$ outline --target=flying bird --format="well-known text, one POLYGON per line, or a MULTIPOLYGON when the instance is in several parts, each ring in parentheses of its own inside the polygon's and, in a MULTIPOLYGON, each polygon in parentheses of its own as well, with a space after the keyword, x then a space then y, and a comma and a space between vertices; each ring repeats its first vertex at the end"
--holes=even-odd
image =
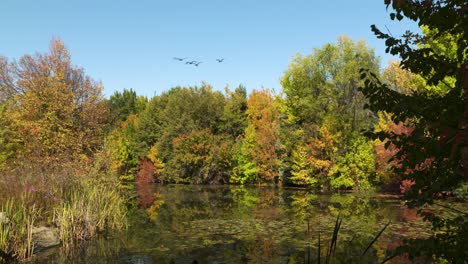
POLYGON ((186 61, 185 64, 194 64, 197 62, 195 61, 186 61))
POLYGON ((199 65, 200 64, 203 62, 194 62, 193 65, 195 65, 197 68, 199 65))
POLYGON ((220 63, 224 61, 224 58, 220 58, 222 59, 215 59, 220 63))
POLYGON ((174 60, 182 61, 186 59, 186 58, 173 57, 174 60))

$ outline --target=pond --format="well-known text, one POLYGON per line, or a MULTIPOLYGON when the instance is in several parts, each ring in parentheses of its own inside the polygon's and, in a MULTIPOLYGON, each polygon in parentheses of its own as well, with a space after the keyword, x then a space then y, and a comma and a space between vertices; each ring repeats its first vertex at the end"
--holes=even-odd
POLYGON ((385 198, 378 195, 350 194, 317 195, 305 190, 269 187, 153 185, 137 187, 136 209, 131 212, 129 228, 124 232, 117 234, 107 234, 82 244, 71 252, 65 253, 59 248, 39 253, 33 260, 38 263, 216 263, 318 263, 320 238, 320 257, 322 262, 326 257, 336 220, 339 215, 342 222, 333 256, 334 263, 375 263, 384 259, 386 249, 397 246, 403 238, 429 235, 428 225, 419 218, 414 210, 406 209, 399 200, 392 198, 385 198), (362 254, 379 231, 389 222, 391 223, 363 257, 362 254))

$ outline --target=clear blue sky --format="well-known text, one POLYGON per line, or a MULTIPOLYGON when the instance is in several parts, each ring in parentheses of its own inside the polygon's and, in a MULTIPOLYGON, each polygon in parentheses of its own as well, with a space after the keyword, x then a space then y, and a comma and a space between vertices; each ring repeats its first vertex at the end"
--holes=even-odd
POLYGON ((179 85, 184 86, 199 85, 204 81, 222 91, 227 84, 232 88, 242 83, 250 90, 264 87, 280 91, 279 79, 287 68, 292 57, 297 53, 308 54, 328 42, 335 42, 338 36, 345 34, 355 39, 364 38, 382 60, 383 67, 391 57, 384 52, 385 48, 383 41, 376 39, 370 30, 370 25, 375 24, 383 30, 387 26, 394 35, 402 32, 410 26, 413 30, 416 26, 408 20, 397 23, 390 20, 383 0, 363 0, 359 1, 339 0, 233 0, 229 1, 215 0, 175 0, 169 1, 141 0, 0 0, 1 15, 0 54, 14 60, 25 54, 47 51, 50 39, 56 37, 62 39, 71 53, 74 64, 84 68, 93 79, 103 81, 105 95, 109 97, 116 89, 133 88, 139 94, 151 96, 179 85), (198 68, 171 59, 175 56, 204 61, 198 68), (225 58, 224 63, 216 63, 215 58, 225 58))

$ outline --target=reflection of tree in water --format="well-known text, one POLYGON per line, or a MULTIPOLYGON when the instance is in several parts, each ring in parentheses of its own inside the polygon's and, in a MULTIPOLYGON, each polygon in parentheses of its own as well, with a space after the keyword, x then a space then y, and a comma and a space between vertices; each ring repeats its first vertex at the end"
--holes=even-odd
POLYGON ((247 263, 251 264, 274 263, 279 263, 279 255, 277 254, 278 248, 277 242, 269 237, 266 237, 261 235, 257 235, 256 239, 246 247, 246 251, 243 259, 247 261, 247 263))
POLYGON ((343 219, 342 228, 339 233, 336 251, 333 263, 349 259, 352 263, 373 263, 383 259, 391 242, 401 238, 396 229, 396 223, 391 225, 371 248, 364 257, 359 256, 389 219, 399 223, 402 213, 398 203, 392 202, 390 207, 384 200, 357 194, 318 195, 302 190, 267 188, 253 188, 245 186, 153 186, 151 193, 159 194, 147 210, 140 213, 142 218, 138 227, 141 231, 135 230, 131 231, 134 248, 148 249, 149 258, 157 263, 163 258, 166 262, 174 259, 176 263, 190 263, 195 259, 200 263, 211 263, 223 261, 227 263, 300 263, 317 263, 318 235, 320 230, 321 234, 322 260, 330 242, 336 217, 340 214, 343 219), (155 213, 152 220, 146 213, 153 207, 155 213), (306 234, 308 219, 310 232, 306 234))
POLYGON ((412 208, 408 208, 405 206, 404 208, 403 206, 400 212, 402 220, 406 221, 407 222, 411 222, 416 220, 421 219, 421 216, 419 216, 416 209, 412 208))
POLYGON ((245 216, 249 216, 250 212, 251 212, 252 208, 256 206, 258 201, 259 201, 258 194, 257 190, 251 189, 246 188, 242 186, 238 187, 230 187, 232 198, 232 208, 233 214, 239 217, 245 216))
POLYGON ((284 205, 284 201, 282 198, 282 190, 275 188, 264 188, 259 194, 259 201, 253 209, 252 213, 253 217, 259 219, 263 219, 267 221, 284 221, 285 217, 286 209, 284 205))
POLYGON ((146 208, 150 206, 154 201, 154 193, 148 185, 146 184, 139 183, 137 182, 136 186, 135 186, 138 197, 138 206, 144 208, 146 208))
POLYGON ((312 218, 318 218, 317 204, 317 200, 318 196, 316 195, 305 192, 297 192, 290 196, 291 200, 291 204, 290 202, 291 209, 297 221, 301 222, 308 221, 312 218))
POLYGON ((159 209, 164 203, 164 201, 159 193, 154 193, 153 198, 154 196, 154 200, 150 207, 146 209, 148 216, 151 220, 151 221, 156 222, 157 220, 158 213, 159 209))
POLYGON ((343 219, 341 227, 338 234, 337 247, 334 257, 335 260, 345 260, 358 263, 363 263, 376 262, 378 259, 383 260, 386 253, 386 246, 378 243, 374 244, 364 257, 361 256, 362 252, 369 244, 385 222, 388 222, 386 214, 385 216, 379 209, 386 206, 371 197, 351 194, 318 195, 302 191, 297 191, 290 195, 290 209, 296 221, 304 223, 305 234, 304 239, 309 243, 305 250, 304 255, 307 255, 307 259, 314 263, 318 260, 317 254, 318 244, 318 236, 320 233, 321 239, 322 255, 326 250, 332 237, 335 220, 339 216, 343 219))
POLYGON ((135 186, 138 197, 138 205, 141 207, 146 208, 151 205, 154 201, 154 191, 150 184, 152 182, 154 182, 154 171, 155 167, 151 162, 147 160, 143 160, 140 165, 136 178, 136 186, 135 186))

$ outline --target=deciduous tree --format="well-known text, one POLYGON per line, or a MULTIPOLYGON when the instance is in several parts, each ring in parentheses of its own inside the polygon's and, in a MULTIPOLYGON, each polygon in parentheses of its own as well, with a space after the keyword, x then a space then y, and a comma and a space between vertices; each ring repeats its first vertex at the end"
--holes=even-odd
POLYGON ((349 38, 344 36, 338 38, 338 42, 326 44, 321 49, 315 49, 313 53, 307 56, 297 55, 293 60, 281 80, 285 96, 281 107, 283 116, 281 130, 281 141, 285 154, 282 160, 284 170, 294 179, 300 173, 299 167, 292 165, 298 162, 298 150, 308 155, 301 158, 312 166, 314 181, 319 188, 328 188, 330 184, 328 174, 331 167, 339 157, 344 156, 351 150, 353 141, 359 131, 370 126, 373 118, 369 111, 364 109, 366 101, 358 87, 362 82, 359 78, 359 68, 368 67, 378 71, 379 62, 372 49, 363 41, 355 42, 349 38))
POLYGON ((104 130, 103 128, 106 124, 107 110, 102 93, 102 86, 85 74, 83 69, 72 66, 71 57, 61 40, 55 39, 50 42, 49 52, 44 54, 26 55, 20 58, 18 62, 0 63, 0 82, 12 103, 8 104, 5 114, 10 116, 14 127, 22 138, 22 153, 29 157, 34 157, 43 164, 49 164, 78 158, 82 155, 91 155, 102 143, 104 130))

